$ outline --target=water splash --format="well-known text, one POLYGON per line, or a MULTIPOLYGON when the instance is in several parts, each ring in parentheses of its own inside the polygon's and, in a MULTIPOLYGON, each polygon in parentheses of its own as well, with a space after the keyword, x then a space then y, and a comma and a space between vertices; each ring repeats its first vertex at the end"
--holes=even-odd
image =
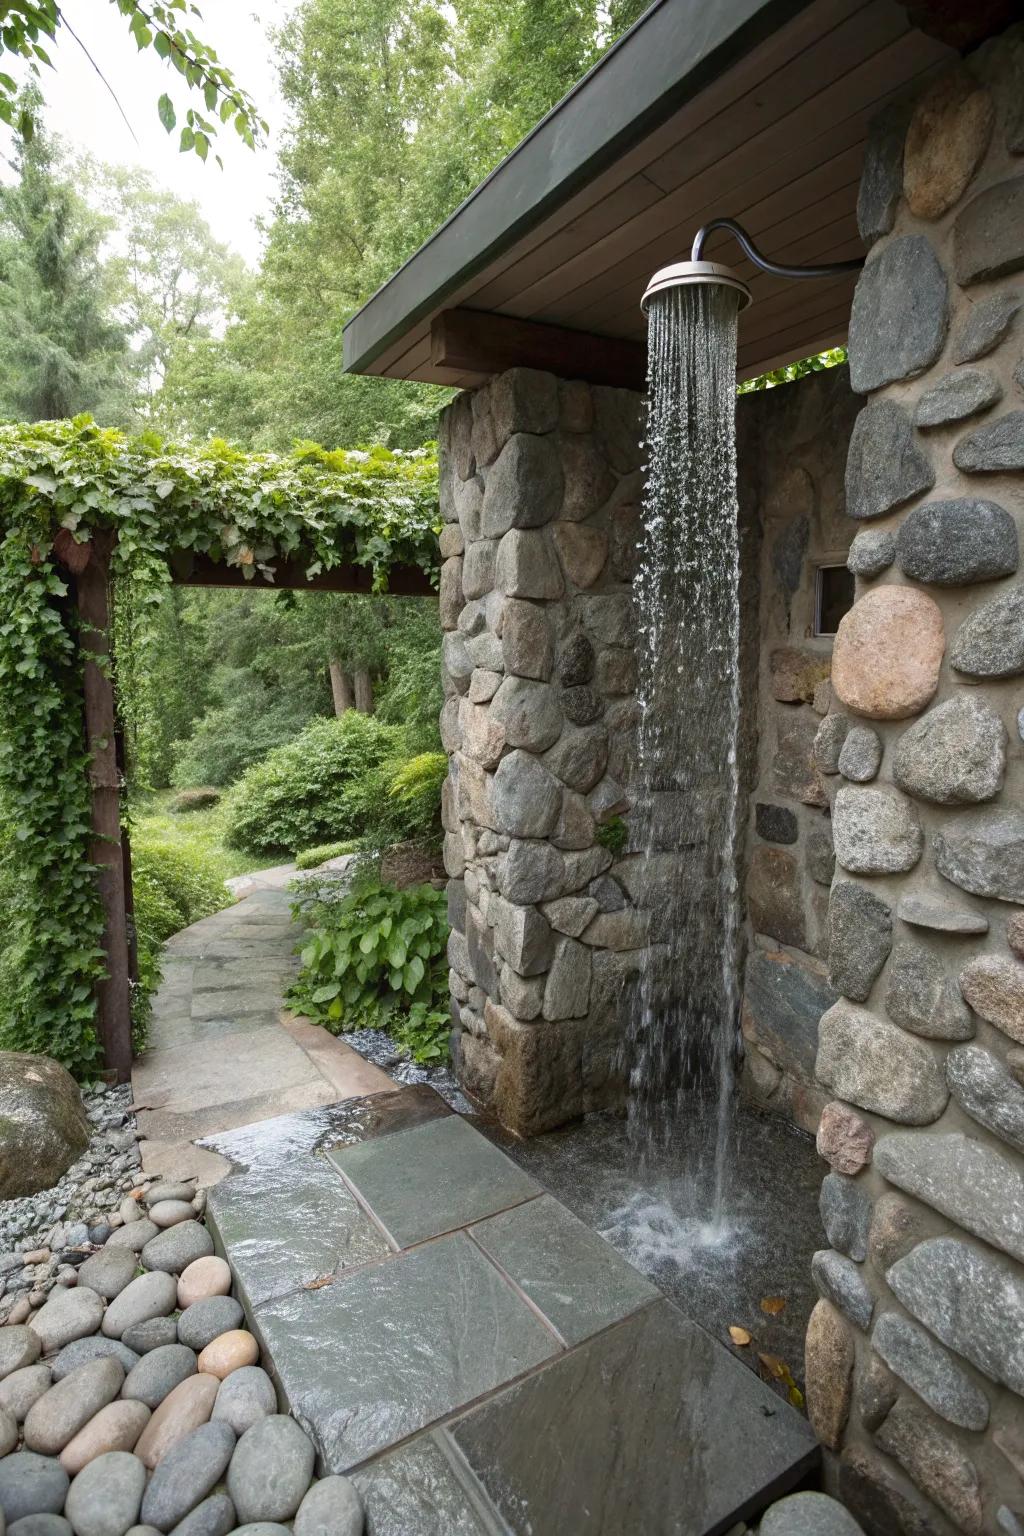
POLYGON ((738 1041, 738 922, 736 859, 738 791, 739 625, 735 418, 737 293, 721 285, 679 287, 656 296, 650 305, 648 459, 643 542, 635 592, 639 631, 640 709, 637 833, 644 851, 655 938, 631 1020, 628 1043, 630 1141, 641 1167, 671 1142, 681 1142, 701 1228, 721 1229, 728 1187, 735 1061, 738 1041))

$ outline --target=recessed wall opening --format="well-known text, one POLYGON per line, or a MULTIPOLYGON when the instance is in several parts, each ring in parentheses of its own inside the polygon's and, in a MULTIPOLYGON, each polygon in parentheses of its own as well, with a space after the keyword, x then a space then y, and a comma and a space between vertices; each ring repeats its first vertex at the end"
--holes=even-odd
POLYGON ((855 586, 854 577, 845 564, 819 565, 815 575, 815 597, 813 633, 815 637, 831 637, 836 634, 841 619, 854 604, 855 586))

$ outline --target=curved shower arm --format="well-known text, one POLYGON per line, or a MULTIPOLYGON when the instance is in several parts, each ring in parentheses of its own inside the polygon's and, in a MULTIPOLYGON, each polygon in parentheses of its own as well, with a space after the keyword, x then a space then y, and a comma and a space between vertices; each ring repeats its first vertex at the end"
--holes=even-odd
POLYGON ((760 269, 772 275, 789 279, 822 278, 860 270, 864 264, 864 258, 855 258, 845 261, 821 265, 793 266, 775 262, 761 254, 748 234, 739 223, 729 217, 715 218, 699 229, 693 241, 691 258, 694 262, 703 260, 703 247, 710 235, 717 230, 727 230, 734 236, 748 258, 760 269))

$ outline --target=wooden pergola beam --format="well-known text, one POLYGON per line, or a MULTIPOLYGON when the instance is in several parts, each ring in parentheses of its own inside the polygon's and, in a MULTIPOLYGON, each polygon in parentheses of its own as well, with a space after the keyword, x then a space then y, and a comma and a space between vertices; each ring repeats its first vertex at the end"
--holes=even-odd
MULTIPOLYGON (((241 568, 216 561, 207 555, 179 552, 170 558, 171 577, 176 584, 197 587, 279 591, 284 590, 302 590, 369 595, 373 592, 373 572, 365 565, 348 564, 338 565, 311 578, 307 576, 305 564, 300 561, 274 561, 274 581, 266 581, 258 571, 248 580, 241 568)), ((389 573, 387 595, 416 597, 437 596, 428 573, 417 566, 392 566, 389 573)))
POLYGON ((555 373, 564 379, 580 379, 589 383, 644 390, 646 379, 646 348, 643 343, 627 339, 602 336, 549 324, 464 308, 445 310, 431 324, 431 363, 464 374, 492 375, 520 365, 555 373))

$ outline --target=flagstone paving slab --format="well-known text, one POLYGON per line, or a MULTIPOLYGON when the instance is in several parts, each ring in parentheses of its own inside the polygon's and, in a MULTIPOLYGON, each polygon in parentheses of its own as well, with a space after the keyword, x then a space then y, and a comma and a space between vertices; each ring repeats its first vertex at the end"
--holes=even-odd
POLYGON ((506 1526, 496 1524, 492 1513, 462 1484, 452 1464, 452 1454, 435 1431, 417 1437, 404 1446, 377 1459, 352 1475, 364 1504, 368 1536, 505 1536, 506 1526))
POLYGON ((332 1163, 344 1174, 400 1248, 404 1248, 476 1221, 543 1193, 540 1185, 458 1116, 454 1115, 407 1131, 386 1144, 378 1140, 327 1152, 332 1163))
MULTIPOLYGON (((343 1472, 518 1376, 559 1351, 555 1337, 464 1233, 457 1233, 343 1277, 322 1288, 291 1293, 254 1309, 253 1317, 288 1405, 318 1445, 326 1471, 343 1472)), ((393 1147, 401 1138, 398 1134, 376 1144, 393 1147)))
POLYGON ((324 1159, 308 1158, 290 1160, 225 1180, 210 1191, 207 1218, 223 1248, 230 1252, 242 1303, 248 1308, 335 1274, 347 1268, 387 1256, 393 1249, 324 1159))
POLYGON ((699 1327, 661 1299, 461 1417, 446 1431, 513 1532, 536 1536, 605 1536, 611 1532, 657 1533, 661 1536, 717 1536, 788 1488, 818 1460, 818 1446, 807 1422, 699 1327))
POLYGON ((495 1216, 470 1228, 472 1237, 539 1309, 568 1344, 579 1342, 660 1297, 661 1293, 606 1242, 551 1197, 546 1195, 495 1216))
POLYGON ((273 1169, 285 1162, 300 1158, 303 1153, 316 1153, 326 1146, 353 1145, 376 1137, 404 1131, 431 1120, 450 1116, 452 1111, 436 1091, 426 1084, 397 1088, 390 1083, 387 1090, 315 1108, 304 1109, 205 1137, 199 1145, 228 1159, 238 1170, 273 1169))

